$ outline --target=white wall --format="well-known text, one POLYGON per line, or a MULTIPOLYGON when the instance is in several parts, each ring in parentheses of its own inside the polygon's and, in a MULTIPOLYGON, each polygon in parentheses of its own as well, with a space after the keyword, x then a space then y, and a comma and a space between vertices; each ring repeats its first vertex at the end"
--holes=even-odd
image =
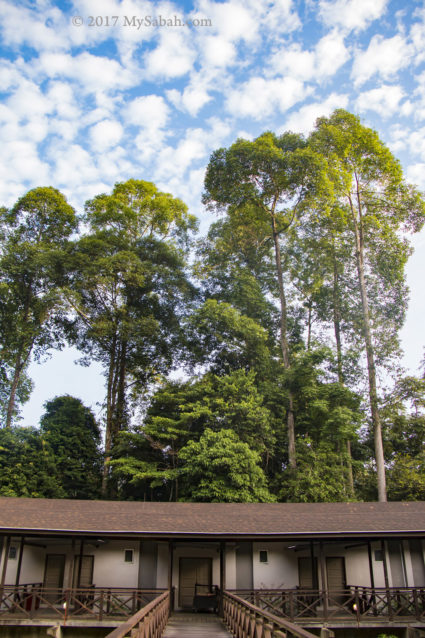
POLYGON ((168 543, 158 543, 157 568, 157 588, 168 588, 168 562, 169 558, 168 549, 168 543))
POLYGON ((288 549, 284 543, 277 542, 273 543, 253 543, 253 578, 254 588, 292 588, 298 585, 298 570, 297 557, 294 551, 288 549), (260 563, 260 550, 266 550, 268 553, 268 563, 260 563))
MULTIPOLYGON (((97 546, 88 542, 84 543, 83 555, 94 555, 94 561, 93 584, 99 587, 126 587, 137 588, 138 582, 139 543, 135 541, 108 541, 97 546), (124 549, 133 549, 133 563, 124 562, 124 549)), ((42 541, 47 547, 36 547, 32 545, 26 545, 24 549, 20 580, 20 584, 43 582, 44 577, 45 561, 46 554, 65 554, 66 558, 64 578, 64 587, 69 586, 71 582, 74 556, 78 555, 80 550, 79 541, 75 542, 74 549, 70 540, 66 543, 50 542, 42 541)), ((19 543, 10 543, 17 548, 17 556, 14 560, 9 559, 6 574, 6 583, 13 586, 15 583, 19 552, 19 543)))
POLYGON ((138 541, 109 541, 96 548, 91 547, 83 553, 94 554, 94 566, 93 583, 98 587, 125 587, 138 588, 139 546, 138 541), (124 562, 124 549, 133 549, 133 563, 128 563, 124 562))

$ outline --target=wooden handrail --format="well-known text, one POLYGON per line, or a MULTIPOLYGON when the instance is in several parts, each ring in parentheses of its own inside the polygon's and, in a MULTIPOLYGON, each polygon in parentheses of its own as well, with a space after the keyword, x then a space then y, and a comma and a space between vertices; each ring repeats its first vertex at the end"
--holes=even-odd
POLYGON ((344 589, 338 590, 304 589, 263 589, 249 590, 237 589, 229 592, 241 598, 268 613, 285 618, 293 622, 303 622, 313 620, 325 622, 343 617, 345 621, 352 619, 357 622, 371 617, 391 619, 395 617, 399 620, 407 621, 413 617, 424 622, 425 616, 425 587, 376 587, 350 586, 344 589))
POLYGON ((223 617, 228 627, 234 636, 243 636, 247 638, 281 638, 289 635, 295 638, 318 638, 308 631, 282 618, 266 612, 236 595, 224 590, 223 595, 223 617))
POLYGON ((124 638, 131 635, 131 638, 161 638, 168 620, 170 605, 170 592, 166 591, 140 610, 127 621, 107 635, 105 638, 124 638))

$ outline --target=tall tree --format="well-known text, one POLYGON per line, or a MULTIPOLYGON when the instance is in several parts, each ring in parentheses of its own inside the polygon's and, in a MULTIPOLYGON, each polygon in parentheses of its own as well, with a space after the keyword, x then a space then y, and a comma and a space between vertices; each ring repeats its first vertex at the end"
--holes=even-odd
POLYGON ((100 486, 102 459, 100 448, 101 436, 100 429, 91 410, 83 405, 80 400, 68 395, 56 397, 45 403, 45 411, 40 420, 40 431, 44 441, 50 448, 54 456, 56 469, 58 474, 60 483, 67 498, 90 499, 98 497, 100 493, 100 486))
MULTIPOLYGON (((385 465, 377 385, 377 370, 374 328, 379 321, 379 314, 372 315, 370 304, 374 291, 367 272, 380 270, 387 284, 387 292, 400 299, 399 293, 404 287, 404 268, 409 252, 406 240, 398 238, 400 231, 417 231, 422 227, 425 217, 425 204, 415 189, 404 182, 400 165, 374 131, 362 125, 358 117, 340 109, 327 118, 319 118, 309 144, 327 158, 329 169, 328 174, 334 186, 334 200, 339 206, 324 206, 322 213, 340 215, 351 235, 357 270, 357 279, 362 311, 362 329, 366 354, 369 386, 369 397, 373 430, 378 484, 378 496, 380 501, 386 501, 385 465)), ((397 303, 393 310, 399 314, 398 323, 403 316, 403 304, 397 303)))
POLYGON ((182 500, 201 502, 270 502, 276 500, 268 491, 266 478, 259 464, 260 456, 247 445, 241 441, 235 432, 225 429, 215 432, 207 428, 198 441, 190 441, 180 452, 180 457, 183 463, 182 475, 185 479, 182 500))
MULTIPOLYGON (((252 142, 240 139, 228 149, 219 149, 211 156, 206 175, 204 200, 213 210, 226 212, 233 228, 240 227, 242 234, 263 248, 263 252, 273 251, 275 277, 280 313, 280 344, 284 367, 288 370, 291 366, 288 336, 288 313, 282 252, 282 242, 289 230, 297 221, 306 195, 311 189, 313 181, 310 177, 322 168, 320 160, 306 145, 303 137, 288 132, 279 137, 271 133, 265 133, 252 142)), ((288 454, 290 467, 296 467, 294 415, 294 397, 289 391, 287 411, 288 454)))
POLYGON ((189 244, 189 233, 196 228, 195 218, 187 213, 187 207, 179 200, 159 191, 152 183, 130 179, 127 183, 117 183, 110 195, 103 194, 87 202, 85 220, 89 233, 78 242, 75 250, 73 272, 66 294, 70 306, 75 314, 75 320, 69 326, 71 338, 81 350, 104 365, 106 381, 106 402, 105 460, 103 490, 106 494, 111 453, 117 434, 128 426, 132 399, 141 394, 158 375, 177 365, 183 338, 181 320, 186 310, 186 303, 193 295, 193 288, 187 279, 185 257, 189 244))
POLYGON ((10 371, 8 382, 8 394, 5 427, 11 427, 17 393, 24 374, 32 355, 37 359, 49 349, 61 345, 61 335, 57 320, 57 312, 61 304, 61 298, 58 280, 68 238, 77 229, 77 218, 74 210, 59 191, 50 187, 33 189, 20 199, 10 211, 2 210, 2 223, 6 235, 0 260, 0 305, 1 359, 3 366, 7 365, 10 371))

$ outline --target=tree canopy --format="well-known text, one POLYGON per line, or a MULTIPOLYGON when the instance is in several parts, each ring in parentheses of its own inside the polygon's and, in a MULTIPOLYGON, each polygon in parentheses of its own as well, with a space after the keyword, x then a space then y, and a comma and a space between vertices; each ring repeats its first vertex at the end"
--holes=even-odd
POLYGON ((33 188, 10 209, 0 208, 0 413, 4 427, 0 432, 0 490, 6 495, 204 501, 315 501, 425 498, 424 423, 424 377, 406 375, 401 366, 400 332, 407 308, 406 264, 412 252, 409 236, 423 228, 425 205, 421 192, 405 181, 401 165, 377 134, 354 115, 339 108, 328 117, 320 117, 308 138, 290 131, 278 135, 267 131, 253 140, 240 139, 213 152, 206 170, 203 200, 208 210, 218 215, 202 238, 193 241, 198 222, 180 199, 143 180, 130 179, 87 201, 83 213, 78 215, 60 192, 51 187, 33 188), (103 366, 105 396, 99 420, 76 398, 66 395, 48 400, 38 429, 17 427, 20 406, 32 392, 28 365, 68 343, 78 348, 83 366, 95 360, 103 366))

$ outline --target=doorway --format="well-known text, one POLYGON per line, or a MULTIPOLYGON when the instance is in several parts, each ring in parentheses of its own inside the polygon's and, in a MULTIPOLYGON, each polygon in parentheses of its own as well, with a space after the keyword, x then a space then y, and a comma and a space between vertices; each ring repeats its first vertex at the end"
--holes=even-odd
POLYGON ((212 558, 201 557, 199 558, 180 558, 179 569, 179 606, 183 609, 192 609, 195 592, 195 585, 203 585, 208 587, 208 591, 211 591, 212 581, 212 558))
POLYGON ((73 584, 73 588, 88 588, 92 586, 93 582, 94 555, 83 555, 81 558, 81 572, 80 569, 80 555, 74 556, 73 584))
POLYGON ((63 586, 65 565, 66 558, 65 554, 47 554, 46 557, 43 585, 43 589, 47 590, 45 596, 48 601, 53 602, 60 597, 57 590, 61 590, 63 586), (56 590, 53 592, 49 593, 49 590, 56 590))

